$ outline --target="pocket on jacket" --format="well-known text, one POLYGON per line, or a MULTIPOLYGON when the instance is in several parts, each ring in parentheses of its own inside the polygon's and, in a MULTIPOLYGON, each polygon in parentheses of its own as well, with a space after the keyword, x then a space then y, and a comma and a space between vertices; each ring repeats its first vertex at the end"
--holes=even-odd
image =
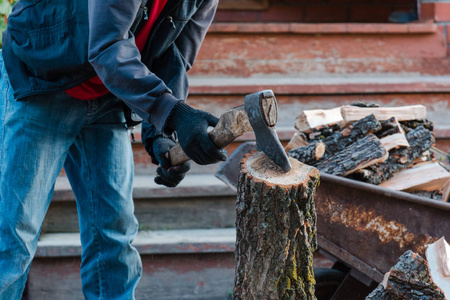
POLYGON ((88 34, 83 32, 87 29, 77 24, 76 16, 74 16, 54 24, 31 30, 27 34, 27 40, 20 44, 16 43, 12 45, 14 53, 26 64, 30 72, 34 75, 49 81, 59 78, 62 74, 66 74, 87 62, 88 34))

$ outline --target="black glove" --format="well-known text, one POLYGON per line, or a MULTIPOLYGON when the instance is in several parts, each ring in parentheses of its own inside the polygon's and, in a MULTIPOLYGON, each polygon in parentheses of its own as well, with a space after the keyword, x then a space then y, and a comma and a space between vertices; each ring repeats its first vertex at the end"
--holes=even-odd
POLYGON ((171 166, 169 161, 166 156, 167 152, 177 144, 171 139, 166 137, 156 137, 152 144, 153 155, 159 164, 160 165, 157 169, 157 175, 154 180, 158 184, 164 185, 168 187, 175 187, 181 182, 185 175, 190 169, 190 162, 186 162, 180 165, 176 166, 171 166))
POLYGON ((219 119, 209 113, 199 110, 197 110, 180 101, 173 109, 171 115, 167 121, 167 125, 171 128, 176 131, 180 145, 187 156, 197 163, 201 165, 211 164, 220 161, 225 161, 227 158, 227 154, 225 150, 220 150, 211 140, 208 134, 207 130, 209 126, 216 126, 219 119))

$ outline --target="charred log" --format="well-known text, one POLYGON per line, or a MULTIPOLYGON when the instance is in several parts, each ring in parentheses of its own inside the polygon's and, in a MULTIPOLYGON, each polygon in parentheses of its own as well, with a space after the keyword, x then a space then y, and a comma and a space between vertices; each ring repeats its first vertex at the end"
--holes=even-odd
POLYGON ((322 142, 314 142, 305 146, 296 148, 289 151, 288 154, 299 161, 309 165, 313 165, 317 164, 317 161, 323 157, 325 153, 325 144, 322 142))
POLYGON ((419 127, 423 127, 428 130, 431 131, 433 131, 434 127, 432 122, 426 119, 422 119, 418 120, 414 120, 404 121, 400 122, 402 126, 402 127, 405 131, 407 133, 419 127))
POLYGON ((380 138, 399 133, 404 133, 404 131, 400 124, 395 117, 392 117, 391 119, 385 120, 380 121, 381 127, 381 128, 376 134, 377 137, 380 138))
POLYGON ((334 134, 322 140, 325 145, 326 151, 325 149, 326 156, 331 156, 343 150, 350 145, 355 142, 371 133, 375 132, 381 128, 380 124, 374 116, 375 115, 370 115, 356 122, 348 129, 334 134))
POLYGON ((392 149, 388 158, 385 162, 370 166, 365 170, 351 176, 352 178, 377 185, 386 180, 392 177, 392 174, 407 168, 420 156, 434 145, 435 139, 433 133, 421 126, 407 133, 406 138, 410 146, 411 147, 402 147, 398 149, 392 149))
POLYGON ((336 154, 327 157, 319 162, 316 166, 319 170, 332 175, 344 176, 352 173, 359 169, 361 169, 386 159, 388 153, 379 140, 375 135, 369 133, 369 135, 357 141, 336 154))
POLYGON ((314 203, 315 189, 318 184, 319 173, 317 169, 301 163, 291 158, 292 169, 286 174, 263 153, 257 152, 245 156, 242 160, 238 186, 238 197, 236 207, 236 230, 237 234, 235 256, 236 261, 234 299, 315 299, 314 292, 314 278, 312 264, 312 255, 317 246, 316 233, 316 215, 314 203))

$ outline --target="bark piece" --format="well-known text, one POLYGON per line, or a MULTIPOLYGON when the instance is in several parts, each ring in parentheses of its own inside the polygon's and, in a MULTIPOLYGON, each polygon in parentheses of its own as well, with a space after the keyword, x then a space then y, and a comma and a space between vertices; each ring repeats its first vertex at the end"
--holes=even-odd
POLYGON ((380 121, 381 127, 381 128, 376 134, 378 138, 382 138, 391 135, 400 133, 405 134, 404 130, 399 122, 396 117, 392 117, 391 119, 385 120, 380 121))
POLYGON ((395 190, 406 191, 408 192, 422 190, 427 191, 442 190, 447 182, 450 180, 450 173, 438 163, 423 163, 408 169, 403 170, 394 174, 389 180, 382 182, 379 186, 395 190))
POLYGON ((327 156, 333 155, 343 150, 350 145, 355 142, 371 133, 375 132, 381 128, 380 124, 374 115, 370 115, 356 122, 350 127, 340 132, 336 133, 329 137, 322 140, 325 145, 326 151, 327 156))
POLYGON ((307 110, 303 111, 301 115, 296 118, 295 127, 298 131, 308 132, 312 129, 326 125, 331 125, 343 122, 343 119, 341 113, 341 107, 325 110, 321 109, 313 110, 307 110))
POLYGON ((323 126, 319 128, 315 128, 310 131, 307 135, 309 141, 320 140, 321 140, 330 136, 342 130, 342 127, 338 124, 334 124, 336 125, 324 126, 323 126))
POLYGON ((443 201, 443 195, 442 191, 437 190, 431 191, 421 190, 417 190, 419 191, 414 191, 410 192, 411 194, 438 201, 443 201))
POLYGON ((426 256, 429 268, 431 278, 434 282, 442 291, 444 295, 448 298, 450 298, 450 246, 446 241, 444 237, 443 237, 431 245, 429 245, 426 251, 426 256))
POLYGON ((285 151, 288 152, 293 149, 300 147, 302 147, 308 145, 308 143, 304 134, 305 133, 297 132, 296 132, 288 143, 285 148, 285 151))
POLYGON ((421 126, 428 130, 433 131, 434 127, 433 123, 430 121, 426 119, 422 119, 420 120, 414 120, 404 121, 400 122, 402 127, 405 131, 407 133, 414 129, 421 126))
POLYGON ((343 106, 341 109, 341 113, 345 122, 353 122, 372 114, 379 120, 387 120, 393 117, 396 117, 398 121, 402 121, 422 119, 426 119, 426 107, 422 105, 411 105, 413 106, 389 107, 381 107, 371 108, 351 106, 343 106))
POLYGON ((386 180, 392 177, 392 174, 407 168, 413 163, 415 159, 421 156, 422 154, 433 146, 435 141, 433 134, 428 130, 422 127, 419 127, 406 134, 406 138, 410 146, 411 147, 402 147, 398 149, 394 149, 389 152, 389 157, 385 162, 370 166, 365 170, 352 175, 352 178, 377 185, 386 180))
POLYGON ((318 170, 290 158, 292 169, 286 174, 260 151, 245 155, 241 163, 241 169, 238 186, 238 197, 236 207, 236 230, 237 234, 235 256, 236 261, 234 299, 315 299, 314 292, 314 279, 312 263, 312 255, 317 246, 316 234, 316 215, 314 203, 315 189, 318 184, 319 174, 318 170))
POLYGON ((366 300, 401 300, 405 299, 426 300, 444 300, 445 298, 443 293, 435 284, 429 274, 428 266, 426 260, 416 253, 409 250, 400 257, 398 262, 385 276, 381 284, 370 294, 366 298, 366 300))
POLYGON ((320 159, 324 156, 326 148, 324 143, 320 141, 318 142, 314 142, 302 147, 296 148, 289 151, 288 154, 292 157, 303 163, 310 165, 315 165, 319 159, 320 159))
POLYGON ((369 135, 352 144, 341 151, 320 161, 316 166, 319 170, 332 175, 345 176, 376 163, 386 160, 388 156, 388 152, 382 145, 379 139, 374 134, 369 134, 369 135))

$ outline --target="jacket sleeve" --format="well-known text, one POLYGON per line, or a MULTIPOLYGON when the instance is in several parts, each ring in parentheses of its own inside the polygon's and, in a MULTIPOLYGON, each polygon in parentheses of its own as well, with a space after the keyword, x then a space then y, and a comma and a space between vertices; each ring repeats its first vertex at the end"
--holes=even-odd
POLYGON ((144 120, 154 125, 158 131, 162 131, 166 120, 174 106, 180 99, 175 98, 167 86, 141 62, 141 56, 135 44, 135 39, 130 30, 142 2, 138 0, 121 1, 117 0, 89 0, 89 27, 90 31, 88 56, 91 64, 106 87, 115 95, 121 99, 144 120))
POLYGON ((205 0, 193 16, 186 25, 178 38, 177 38, 175 43, 178 49, 183 56, 187 64, 186 72, 192 67, 208 30, 214 18, 218 6, 219 0, 205 0))
MULTIPOLYGON (((183 59, 184 63, 177 64, 179 68, 186 68, 183 70, 179 70, 179 72, 174 72, 171 74, 183 73, 187 72, 193 65, 201 45, 208 30, 214 18, 218 3, 218 0, 205 0, 196 12, 185 26, 179 37, 175 41, 174 49, 169 48, 166 55, 181 55, 183 59)), ((156 162, 153 155, 152 148, 153 140, 162 135, 160 131, 158 131, 156 127, 144 121, 142 124, 142 141, 153 162, 156 162)), ((182 76, 173 79, 164 77, 164 71, 161 71, 161 78, 165 78, 165 80, 176 96, 183 99, 187 97, 186 92, 188 88, 186 83, 182 81, 182 76)))

